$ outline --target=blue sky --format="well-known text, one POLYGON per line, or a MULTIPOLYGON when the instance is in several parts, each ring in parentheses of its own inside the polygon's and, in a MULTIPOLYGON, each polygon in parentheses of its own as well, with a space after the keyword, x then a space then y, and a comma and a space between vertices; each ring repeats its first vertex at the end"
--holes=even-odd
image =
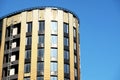
POLYGON ((80 20, 80 35, 81 55, 81 80, 120 80, 120 0, 0 0, 0 16, 3 16, 9 13, 19 10, 32 7, 39 6, 57 6, 61 7, 66 8, 74 12, 79 16, 80 20))

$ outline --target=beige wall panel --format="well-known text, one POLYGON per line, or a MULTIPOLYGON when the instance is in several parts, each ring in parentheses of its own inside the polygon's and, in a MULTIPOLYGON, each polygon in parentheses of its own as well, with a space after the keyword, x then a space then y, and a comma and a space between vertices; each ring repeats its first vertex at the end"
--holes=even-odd
POLYGON ((25 52, 25 48, 26 34, 26 12, 22 12, 24 13, 21 13, 21 28, 20 41, 20 45, 19 58, 19 66, 18 69, 19 67, 18 71, 19 69, 18 74, 18 80, 23 80, 24 72, 24 60, 25 52))
POLYGON ((73 25, 76 29, 76 20, 74 16, 73 19, 73 25))
POLYGON ((9 27, 11 24, 13 17, 9 17, 8 19, 7 17, 7 25, 5 26, 9 27))
POLYGON ((38 38, 38 10, 33 10, 33 20, 32 33, 32 48, 31 61, 31 80, 36 80, 37 72, 37 52, 38 38))
POLYGON ((39 10, 39 18, 37 19, 41 20, 45 20, 45 10, 39 10))
MULTIPOLYGON (((75 19, 75 25, 77 29, 79 28, 77 28, 78 26, 78 21, 76 17, 75 19)), ((78 31, 78 32, 79 32, 80 31, 78 31)))
POLYGON ((45 54, 44 58, 45 56, 44 63, 45 61, 44 68, 44 80, 50 80, 50 48, 51 44, 50 40, 51 42, 51 37, 50 32, 51 34, 50 30, 51 20, 51 8, 50 10, 49 8, 45 10, 45 54))
POLYGON ((69 16, 67 12, 66 13, 65 11, 63 15, 64 19, 63 18, 64 22, 68 23, 68 16, 69 16))
POLYGON ((58 12, 58 10, 52 10, 52 20, 57 20, 58 12))
POLYGON ((28 11, 27 14, 27 22, 31 22, 33 17, 33 11, 28 11))
POLYGON ((69 45, 70 55, 70 80, 74 80, 74 47, 73 43, 74 45, 73 34, 73 16, 70 12, 69 15, 69 43, 70 47, 69 45))
POLYGON ((64 49, 63 44, 64 46, 63 42, 64 38, 63 40, 64 36, 63 31, 63 11, 59 10, 58 10, 58 80, 63 80, 64 78, 64 49))
POLYGON ((20 21, 21 17, 21 16, 22 15, 18 14, 14 16, 13 17, 13 24, 15 24, 20 23, 21 19, 20 21))
POLYGON ((3 22, 2 35, 1 46, 0 59, 0 80, 2 80, 2 71, 3 61, 4 51, 5 39, 6 27, 6 21, 7 23, 6 17, 4 20, 3 18, 3 22))

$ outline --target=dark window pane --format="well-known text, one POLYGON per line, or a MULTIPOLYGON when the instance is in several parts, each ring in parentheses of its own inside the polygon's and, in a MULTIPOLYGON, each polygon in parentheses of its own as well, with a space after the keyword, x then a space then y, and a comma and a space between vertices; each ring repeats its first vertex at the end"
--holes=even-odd
POLYGON ((25 53, 25 59, 29 59, 31 56, 31 50, 26 50, 25 53))
POLYGON ((44 44, 44 36, 43 35, 39 35, 38 38, 38 44, 40 44, 43 48, 44 44))
POLYGON ((74 27, 73 30, 74 37, 76 37, 76 29, 74 27))
POLYGON ((44 71, 44 64, 45 63, 41 62, 36 63, 38 64, 37 67, 37 71, 44 71))
POLYGON ((68 24, 66 23, 64 23, 64 32, 67 33, 68 33, 68 24))
POLYGON ((70 60, 69 59, 69 52, 65 50, 64 53, 64 59, 70 60))
POLYGON ((74 50, 76 50, 76 43, 74 41, 74 50))
POLYGON ((43 21, 39 21, 39 31, 42 33, 44 33, 45 27, 45 22, 43 21))
POLYGON ((32 32, 32 22, 28 22, 27 24, 26 31, 27 32, 32 32))
POLYGON ((64 78, 64 80, 69 80, 71 79, 64 78))
POLYGON ((44 57, 44 49, 38 49, 38 57, 44 57))
POLYGON ((77 56, 75 54, 74 58, 74 62, 77 63, 77 56))
POLYGON ((69 65, 68 64, 64 64, 64 71, 65 73, 69 73, 69 65))
POLYGON ((41 77, 37 77, 37 80, 44 80, 44 77, 40 76, 41 77))
POLYGON ((75 73, 75 77, 77 77, 77 71, 76 67, 74 71, 75 73))
POLYGON ((32 40, 31 37, 26 37, 26 45, 31 45, 32 40))
POLYGON ((65 46, 69 46, 69 43, 68 38, 65 37, 64 40, 64 44, 65 46))
POLYGON ((25 64, 24 68, 24 72, 27 73, 31 72, 30 71, 30 64, 25 64))
POLYGON ((30 80, 30 78, 24 78, 24 80, 30 80))

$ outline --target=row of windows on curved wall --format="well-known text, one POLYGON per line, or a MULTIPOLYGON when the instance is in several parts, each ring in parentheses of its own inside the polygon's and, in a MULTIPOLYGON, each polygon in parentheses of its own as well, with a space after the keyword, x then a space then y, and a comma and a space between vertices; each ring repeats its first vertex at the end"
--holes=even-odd
MULTIPOLYGON (((57 47, 58 37, 57 35, 51 35, 51 47, 57 47)), ((38 44, 41 46, 39 47, 44 47, 44 35, 39 35, 38 38, 38 44)), ((32 40, 31 36, 27 37, 26 38, 26 45, 31 45, 32 41, 32 40)), ((69 46, 69 39, 66 37, 64 37, 64 44, 65 46, 69 46)), ((75 44, 74 44, 75 46, 77 45, 75 44)), ((76 50, 76 47, 75 48, 76 50)))
MULTIPOLYGON (((50 30, 51 30, 51 34, 57 34, 58 32, 58 22, 56 21, 51 21, 51 25, 50 30)), ((45 28, 45 21, 39 21, 38 31, 42 34, 44 34, 45 28)), ((27 23, 26 32, 32 32, 32 22, 29 22, 27 23)), ((64 33, 68 33, 69 32, 69 28, 68 23, 63 23, 64 31, 64 33)))
MULTIPOLYGON (((51 55, 51 61, 57 61, 58 57, 58 52, 57 48, 51 48, 51 52, 50 57, 51 55)), ((45 60, 44 59, 44 48, 40 48, 40 50, 39 48, 37 54, 38 56, 36 57, 41 58, 41 61, 45 60)), ((26 50, 25 53, 25 59, 30 59, 31 57, 31 50, 26 50)), ((64 58, 65 60, 69 60, 69 51, 65 50, 64 51, 64 58)), ((77 57, 75 55, 75 63, 77 63, 77 57)))
MULTIPOLYGON (((51 80, 57 80, 59 79, 55 76, 51 76, 50 79, 51 80)), ((44 80, 43 76, 39 77, 37 77, 37 80, 44 80)), ((30 80, 30 78, 24 78, 24 80, 30 80)), ((64 78, 64 80, 69 80, 71 79, 64 78)))
MULTIPOLYGON (((6 33, 6 37, 9 37, 12 30, 12 34, 13 36, 19 34, 21 30, 20 29, 21 25, 19 22, 18 24, 12 25, 8 27, 7 26, 6 33), (10 28, 13 27, 12 29, 10 28)), ((51 34, 57 34, 58 30, 58 25, 57 21, 51 21, 51 29, 50 27, 51 31, 51 34)), ((41 33, 44 33, 45 29, 45 21, 39 21, 38 31, 41 33)), ((26 31, 27 32, 32 32, 32 22, 28 22, 27 24, 26 31)), ((68 33, 69 31, 69 27, 68 23, 63 23, 64 31, 64 33, 68 33)), ((76 30, 74 27, 73 31, 74 33, 74 37, 76 37, 76 30)))
MULTIPOLYGON (((57 80, 59 79, 55 76, 51 76, 50 79, 51 80, 57 80)), ((44 80, 43 76, 39 77, 37 77, 37 80, 44 80)), ((30 78, 24 78, 24 80, 30 80, 30 78)), ((63 80, 67 80, 69 79, 65 79, 63 80)))
MULTIPOLYGON (((57 29, 58 31, 57 26, 58 28, 57 23, 56 21, 52 21, 51 24, 51 33, 53 34, 57 34, 57 29)), ((11 34, 16 35, 18 33, 19 35, 20 32, 20 23, 19 26, 18 24, 13 28, 16 28, 11 31, 14 32, 11 34), (18 26, 19 28, 17 29, 17 28, 18 26), (18 30, 19 30, 18 32, 17 30, 18 30), (16 26, 17 26, 17 27, 16 27, 16 26)), ((39 31, 43 33, 44 31, 45 22, 44 21, 40 21, 39 24, 39 31)), ((39 35, 38 39, 39 45, 40 43, 42 47, 44 44, 43 45, 44 41, 44 35, 39 35)), ((27 27, 26 32, 32 32, 32 22, 28 22, 27 24, 28 26, 26 27, 26 29, 27 27)), ((69 32, 68 28, 68 24, 66 23, 64 23, 64 33, 68 33, 69 32)), ((31 42, 31 37, 29 37, 31 36, 27 37, 26 41, 27 39, 26 44, 28 44, 28 46, 31 42)), ((57 36, 52 36, 51 39, 52 37, 52 41, 50 42, 56 42, 57 44, 57 36)), ((66 36, 64 39, 64 43, 67 47, 68 45, 68 39, 66 36)), ((10 36, 10 27, 7 27, 6 35, 10 36)), ((76 35, 76 30, 74 27, 73 33, 74 31, 74 35, 76 35)), ((76 45, 75 43, 74 45, 76 45)), ((53 46, 54 46, 54 45, 53 44, 53 46)), ((75 48, 76 50, 76 47, 75 48)))
MULTIPOLYGON (((43 76, 39 76, 38 78, 37 76, 37 80, 44 80, 44 77, 43 76)), ((30 78, 29 77, 25 77, 24 80, 30 80, 30 78)))
MULTIPOLYGON (((51 53, 50 57, 51 55, 51 60, 55 61, 54 60, 56 61, 57 59, 58 54, 57 50, 58 52, 57 48, 51 48, 51 53)), ((44 59, 44 48, 38 48, 37 57, 42 59, 41 60, 42 62, 44 59)), ((31 50, 26 50, 25 53, 25 59, 30 59, 31 57, 31 50)), ((65 58, 69 59, 68 58, 67 55, 68 57, 68 55, 65 51, 65 58)))

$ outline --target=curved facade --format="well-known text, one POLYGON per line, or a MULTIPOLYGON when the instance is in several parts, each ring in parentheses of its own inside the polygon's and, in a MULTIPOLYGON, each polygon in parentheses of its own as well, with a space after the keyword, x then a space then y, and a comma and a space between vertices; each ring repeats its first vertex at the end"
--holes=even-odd
POLYGON ((43 8, 38 8, 26 10, 12 14, 1 19, 2 21, 2 35, 0 57, 1 58, 0 63, 0 80, 80 80, 80 58, 79 54, 80 50, 79 39, 79 21, 77 17, 71 12, 70 11, 59 8, 50 7, 47 7, 43 8))

